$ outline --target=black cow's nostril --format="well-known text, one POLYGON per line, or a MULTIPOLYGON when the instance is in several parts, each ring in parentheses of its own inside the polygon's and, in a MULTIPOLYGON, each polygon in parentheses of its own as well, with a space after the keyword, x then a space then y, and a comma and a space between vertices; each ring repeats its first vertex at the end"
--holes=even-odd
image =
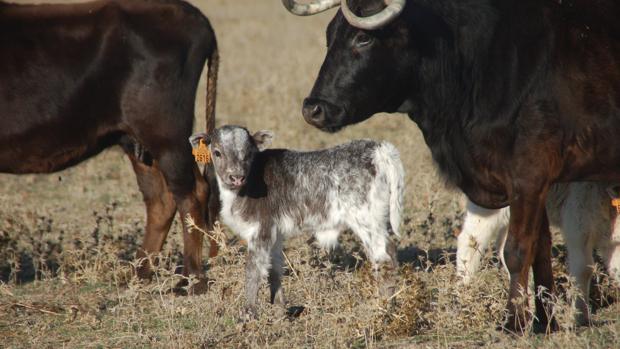
POLYGON ((315 105, 310 111, 310 113, 311 117, 315 117, 322 113, 322 109, 319 105, 315 105))
POLYGON ((307 121, 320 122, 324 122, 324 111, 322 107, 318 101, 310 100, 312 99, 307 98, 304 102, 302 110, 302 114, 307 121))

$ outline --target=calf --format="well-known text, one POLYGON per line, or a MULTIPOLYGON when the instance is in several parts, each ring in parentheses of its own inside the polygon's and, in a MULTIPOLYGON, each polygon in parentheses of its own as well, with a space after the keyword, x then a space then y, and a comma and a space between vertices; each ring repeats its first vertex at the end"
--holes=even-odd
POLYGON ((377 275, 380 265, 386 267, 384 276, 389 275, 382 285, 382 291, 393 292, 391 277, 397 266, 396 249, 392 236, 398 236, 403 192, 403 169, 397 149, 389 143, 359 140, 324 150, 303 152, 281 149, 264 150, 271 141, 272 135, 269 131, 259 131, 252 135, 244 128, 237 126, 225 126, 217 129, 210 135, 198 134, 191 137, 190 142, 195 145, 204 139, 211 152, 222 205, 220 213, 223 222, 247 241, 249 251, 246 263, 246 294, 248 311, 254 312, 260 280, 269 275, 271 302, 284 303, 281 282, 283 256, 282 251, 283 239, 303 231, 314 232, 319 243, 331 248, 336 244, 340 232, 349 228, 359 237, 377 275))
MULTIPOLYGON (((589 320, 588 299, 593 260, 593 251, 595 247, 601 255, 613 279, 620 285, 620 222, 616 219, 617 215, 616 210, 611 207, 605 184, 580 182, 576 183, 555 185, 550 192, 547 202, 547 208, 550 224, 560 228, 565 240, 568 251, 569 273, 576 281, 581 294, 575 301, 575 306, 578 312, 575 320, 578 325, 587 324, 589 320)), ((458 237, 457 262, 457 271, 465 283, 469 283, 473 275, 478 271, 482 257, 491 241, 495 239, 501 252, 505 243, 510 217, 509 207, 496 210, 485 209, 468 200, 465 221, 461 233, 458 237)), ((614 187, 610 187, 610 194, 614 198, 619 197, 614 187)), ((499 253, 500 257, 503 262, 503 253, 499 253)))
MULTIPOLYGON (((177 210, 184 217, 189 214, 199 226, 206 227, 205 210, 209 193, 208 188, 191 156, 191 150, 185 140, 192 132, 197 84, 207 59, 208 63, 206 116, 208 128, 214 124, 215 88, 217 79, 218 53, 215 35, 209 21, 198 9, 183 1, 169 0, 138 1, 134 0, 101 0, 87 3, 54 5, 22 5, 0 2, 0 172, 17 174, 26 173, 49 173, 67 168, 95 155, 114 144, 123 146, 133 166, 146 206, 147 217, 144 242, 137 258, 142 259, 161 250, 177 210)), ((184 223, 184 274, 202 275, 202 235, 190 233, 184 223)), ((151 269, 147 262, 138 269, 139 276, 150 277, 151 269)), ((193 291, 205 290, 206 280, 202 279, 193 291)))

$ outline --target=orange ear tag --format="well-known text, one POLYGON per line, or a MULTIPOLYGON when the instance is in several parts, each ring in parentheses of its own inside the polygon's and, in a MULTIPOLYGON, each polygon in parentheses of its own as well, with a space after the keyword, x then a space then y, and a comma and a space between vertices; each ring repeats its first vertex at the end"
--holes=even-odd
POLYGON ((619 214, 620 214, 620 198, 615 198, 611 200, 612 207, 613 206, 614 206, 619 214))
POLYGON ((209 150, 203 140, 201 139, 197 148, 193 148, 192 151, 193 156, 194 154, 195 160, 196 162, 205 163, 209 163, 211 159, 209 150))

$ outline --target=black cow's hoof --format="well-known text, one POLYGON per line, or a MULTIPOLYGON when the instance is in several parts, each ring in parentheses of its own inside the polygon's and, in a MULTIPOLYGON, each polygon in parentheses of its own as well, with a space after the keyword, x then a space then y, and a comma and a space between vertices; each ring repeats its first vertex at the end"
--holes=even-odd
POLYGON ((538 319, 534 319, 532 331, 536 334, 548 334, 559 331, 559 326, 556 321, 553 317, 550 322, 546 321, 539 321, 538 319))

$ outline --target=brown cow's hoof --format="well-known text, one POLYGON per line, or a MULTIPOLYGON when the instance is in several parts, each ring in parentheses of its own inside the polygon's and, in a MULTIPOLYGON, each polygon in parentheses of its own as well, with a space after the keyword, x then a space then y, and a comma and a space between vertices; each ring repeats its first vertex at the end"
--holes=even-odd
POLYGON ((136 275, 139 279, 146 280, 151 280, 154 274, 150 267, 143 265, 138 267, 135 271, 136 275))
POLYGON ((190 287, 187 279, 183 279, 178 282, 173 289, 174 294, 181 296, 187 296, 204 294, 208 292, 209 286, 209 280, 205 277, 201 277, 196 283, 193 283, 190 287))
POLYGON ((529 320, 527 317, 517 317, 513 315, 510 315, 504 324, 497 327, 497 330, 508 334, 517 335, 521 336, 525 334, 529 320))

